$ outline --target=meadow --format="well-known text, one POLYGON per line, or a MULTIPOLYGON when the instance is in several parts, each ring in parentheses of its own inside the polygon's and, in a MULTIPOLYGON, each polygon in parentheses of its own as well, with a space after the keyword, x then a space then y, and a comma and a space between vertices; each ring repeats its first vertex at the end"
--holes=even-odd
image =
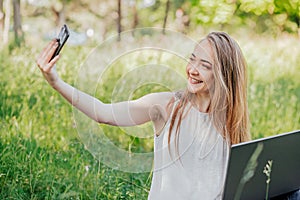
MULTIPOLYGON (((96 159, 88 150, 80 138, 74 123, 72 107, 47 84, 36 66, 34 60, 37 54, 47 42, 43 41, 37 46, 26 45, 12 50, 2 50, 0 54, 0 103, 0 128, 0 199, 146 199, 151 184, 151 172, 145 173, 128 173, 113 169, 96 159)), ((252 139, 260 138, 300 129, 300 40, 296 36, 284 34, 275 38, 262 35, 246 35, 242 34, 235 36, 245 55, 248 65, 248 100, 251 124, 252 139)), ((93 48, 90 46, 64 48, 58 69, 60 76, 68 83, 75 85, 75 78, 82 62, 93 48)), ((104 128, 112 141, 124 149, 137 152, 153 150, 153 139, 143 140, 132 135, 128 136, 121 130, 105 126, 104 128)), ((98 97, 108 101, 114 89, 113 85, 122 74, 127 63, 121 63, 118 71, 111 71, 110 77, 101 88, 101 93, 98 97)), ((163 87, 141 86, 135 93, 136 97, 148 92, 164 90, 163 87)))

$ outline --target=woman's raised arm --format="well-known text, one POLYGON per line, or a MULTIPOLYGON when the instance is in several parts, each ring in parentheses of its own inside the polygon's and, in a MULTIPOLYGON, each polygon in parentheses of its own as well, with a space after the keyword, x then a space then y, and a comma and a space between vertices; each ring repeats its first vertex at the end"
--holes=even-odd
POLYGON ((166 121, 167 117, 167 106, 173 95, 171 92, 153 93, 146 95, 136 100, 122 102, 110 104, 106 104, 95 98, 75 88, 61 80, 56 72, 55 65, 59 57, 59 55, 50 60, 57 46, 57 42, 53 40, 46 46, 36 60, 37 64, 48 83, 64 97, 68 102, 94 120, 100 123, 102 123, 119 126, 130 126, 142 124, 152 120, 152 121, 161 120, 166 121))

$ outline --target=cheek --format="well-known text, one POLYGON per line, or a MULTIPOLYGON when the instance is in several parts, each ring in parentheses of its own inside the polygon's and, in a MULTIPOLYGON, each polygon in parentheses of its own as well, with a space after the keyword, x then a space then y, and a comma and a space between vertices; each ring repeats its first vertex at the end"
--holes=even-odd
POLYGON ((189 64, 188 64, 185 69, 186 74, 188 77, 190 67, 189 64))
POLYGON ((210 73, 205 76, 206 77, 205 80, 208 87, 210 88, 214 86, 214 77, 212 73, 210 73))

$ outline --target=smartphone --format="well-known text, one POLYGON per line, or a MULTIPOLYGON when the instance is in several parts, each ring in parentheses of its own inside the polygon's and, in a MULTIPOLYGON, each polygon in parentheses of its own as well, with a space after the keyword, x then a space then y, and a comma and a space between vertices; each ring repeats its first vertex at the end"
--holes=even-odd
POLYGON ((58 43, 58 46, 51 59, 51 60, 60 53, 60 52, 70 35, 69 29, 68 28, 66 24, 65 23, 62 27, 58 36, 56 39, 58 43))

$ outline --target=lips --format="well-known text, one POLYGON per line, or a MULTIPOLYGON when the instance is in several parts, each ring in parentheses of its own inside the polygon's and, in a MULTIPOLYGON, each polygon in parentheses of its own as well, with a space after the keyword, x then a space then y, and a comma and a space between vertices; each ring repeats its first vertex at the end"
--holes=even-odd
POLYGON ((192 84, 198 84, 203 83, 203 81, 190 77, 189 78, 189 82, 192 84))

